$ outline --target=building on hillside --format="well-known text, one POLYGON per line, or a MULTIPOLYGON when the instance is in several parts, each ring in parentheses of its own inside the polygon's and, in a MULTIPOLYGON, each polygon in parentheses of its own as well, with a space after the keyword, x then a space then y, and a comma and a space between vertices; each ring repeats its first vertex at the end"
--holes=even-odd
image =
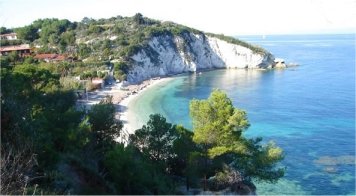
POLYGON ((20 45, 8 46, 0 47, 0 56, 7 55, 12 52, 17 52, 19 56, 23 57, 25 56, 29 56, 31 53, 31 49, 29 45, 30 44, 24 44, 20 45))
POLYGON ((35 59, 40 60, 47 62, 59 62, 67 60, 67 57, 65 55, 57 54, 36 54, 34 57, 35 59))
POLYGON ((15 33, 9 33, 7 34, 1 34, 0 36, 0 40, 17 40, 17 34, 15 33))

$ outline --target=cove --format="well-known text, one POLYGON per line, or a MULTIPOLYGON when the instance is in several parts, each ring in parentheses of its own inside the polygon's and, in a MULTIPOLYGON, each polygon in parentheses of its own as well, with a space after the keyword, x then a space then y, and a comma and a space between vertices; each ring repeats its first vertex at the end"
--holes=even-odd
POLYGON ((247 41, 259 44, 271 52, 276 56, 284 58, 287 62, 297 63, 301 66, 283 70, 273 70, 269 71, 232 69, 210 71, 199 74, 189 74, 176 77, 168 82, 159 84, 144 92, 130 103, 130 112, 135 114, 137 128, 148 120, 148 114, 159 113, 166 117, 168 121, 177 124, 181 124, 190 129, 192 128, 189 116, 189 101, 194 98, 199 99, 207 99, 212 89, 217 88, 224 90, 232 100, 235 106, 247 111, 251 126, 244 134, 248 137, 263 137, 264 141, 273 140, 284 149, 286 156, 282 163, 287 169, 286 176, 276 184, 257 183, 257 194, 355 194, 355 165, 348 162, 339 162, 335 165, 325 163, 321 164, 319 160, 326 156, 331 158, 326 160, 338 160, 340 156, 354 157, 355 152, 355 39, 353 35, 291 35, 289 36, 267 36, 266 40, 258 37, 244 37, 247 41))

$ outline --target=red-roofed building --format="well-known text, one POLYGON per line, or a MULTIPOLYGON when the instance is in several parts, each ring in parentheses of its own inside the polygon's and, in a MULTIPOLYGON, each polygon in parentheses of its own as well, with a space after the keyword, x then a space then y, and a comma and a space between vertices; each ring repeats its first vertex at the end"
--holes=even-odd
POLYGON ((42 60, 46 62, 57 62, 67 60, 67 57, 65 55, 55 54, 36 54, 34 57, 35 59, 42 60))
POLYGON ((15 33, 9 33, 7 34, 1 34, 0 36, 0 40, 17 40, 17 34, 15 33))
POLYGON ((7 55, 12 52, 16 52, 20 55, 18 56, 26 56, 30 55, 31 51, 31 49, 29 45, 30 44, 24 44, 20 45, 8 46, 0 47, 0 53, 1 57, 3 55, 7 55))

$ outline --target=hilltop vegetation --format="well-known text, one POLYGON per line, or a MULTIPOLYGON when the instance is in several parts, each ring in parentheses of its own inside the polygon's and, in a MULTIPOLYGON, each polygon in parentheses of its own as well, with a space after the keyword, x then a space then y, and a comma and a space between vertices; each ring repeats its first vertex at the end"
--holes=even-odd
MULTIPOLYGON (((258 47, 228 36, 212 34, 205 34, 204 32, 188 27, 171 22, 163 22, 147 18, 138 13, 132 17, 123 17, 119 16, 106 19, 95 20, 90 18, 85 18, 80 22, 74 22, 64 19, 40 19, 35 21, 31 24, 24 27, 13 29, 2 28, 2 33, 13 31, 17 33, 19 40, 15 43, 29 43, 36 48, 36 53, 64 53, 87 64, 110 64, 110 61, 128 65, 124 69, 117 65, 116 77, 124 80, 131 66, 130 57, 140 49, 147 47, 148 41, 154 36, 169 35, 180 36, 184 39, 191 33, 216 37, 225 41, 246 47, 257 53, 267 53, 264 49, 258 47)), ((10 45, 9 41, 3 41, 2 45, 10 45)), ((185 44, 189 44, 189 40, 185 40, 185 44)))
MULTIPOLYGON (((148 40, 153 37, 166 34, 173 35, 182 35, 187 33, 202 34, 205 32, 171 22, 163 22, 147 18, 138 13, 132 17, 123 17, 119 16, 106 19, 102 19, 96 20, 88 18, 84 18, 81 22, 71 22, 67 20, 49 19, 40 19, 35 21, 30 25, 13 30, 18 33, 19 38, 29 43, 39 44, 41 51, 72 52, 81 59, 91 56, 104 60, 129 57, 139 47, 144 47, 148 40)), ((231 37, 209 33, 207 35, 220 38, 228 42, 237 44, 249 48, 258 53, 266 52, 263 49, 231 37)), ((4 33, 9 30, 3 29, 4 33)))

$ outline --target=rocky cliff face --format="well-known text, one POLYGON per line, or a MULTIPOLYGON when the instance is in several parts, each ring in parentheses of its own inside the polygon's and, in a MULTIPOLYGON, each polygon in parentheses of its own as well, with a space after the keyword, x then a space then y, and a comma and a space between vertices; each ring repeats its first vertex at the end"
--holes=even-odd
POLYGON ((147 46, 141 49, 135 54, 131 58, 132 67, 127 76, 128 83, 136 83, 155 77, 181 73, 189 71, 194 72, 201 69, 222 68, 272 68, 274 65, 274 56, 269 53, 254 53, 251 49, 224 41, 217 38, 201 34, 187 33, 180 36, 166 35, 155 36, 149 41, 147 46))

